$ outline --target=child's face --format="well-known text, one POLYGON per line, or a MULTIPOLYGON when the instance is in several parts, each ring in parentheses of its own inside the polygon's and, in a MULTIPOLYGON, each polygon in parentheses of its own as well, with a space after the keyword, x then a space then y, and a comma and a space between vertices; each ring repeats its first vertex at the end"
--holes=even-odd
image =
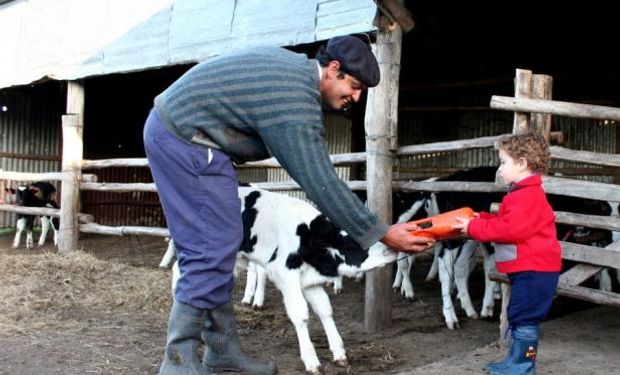
POLYGON ((508 184, 518 181, 527 176, 531 174, 527 166, 527 162, 522 158, 518 160, 514 159, 510 156, 501 148, 499 151, 500 166, 499 167, 499 173, 505 183, 508 184))

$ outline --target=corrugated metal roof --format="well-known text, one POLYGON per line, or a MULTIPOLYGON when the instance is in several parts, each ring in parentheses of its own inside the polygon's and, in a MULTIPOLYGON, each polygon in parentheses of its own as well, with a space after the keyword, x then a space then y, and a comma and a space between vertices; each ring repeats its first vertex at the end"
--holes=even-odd
POLYGON ((0 87, 27 84, 45 77, 63 80, 71 80, 97 75, 141 70, 204 60, 230 50, 257 45, 288 46, 327 39, 334 36, 373 30, 372 21, 376 7, 372 0, 125 0, 16 0, 0 6, 0 35, 5 36, 0 53, 0 87))

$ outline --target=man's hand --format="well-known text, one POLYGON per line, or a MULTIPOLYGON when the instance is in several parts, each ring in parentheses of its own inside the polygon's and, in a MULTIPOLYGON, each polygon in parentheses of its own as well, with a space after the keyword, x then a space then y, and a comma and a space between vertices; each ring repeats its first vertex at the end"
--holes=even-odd
POLYGON ((431 238, 414 236, 409 232, 420 229, 415 223, 401 223, 390 226, 385 236, 380 240, 386 245, 396 251, 407 252, 421 252, 431 247, 435 242, 435 240, 431 238))

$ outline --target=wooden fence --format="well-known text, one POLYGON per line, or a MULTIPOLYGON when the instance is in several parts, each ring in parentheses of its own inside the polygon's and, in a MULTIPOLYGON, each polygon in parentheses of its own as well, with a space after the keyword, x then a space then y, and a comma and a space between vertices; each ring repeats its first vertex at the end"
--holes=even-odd
MULTIPOLYGON (((82 146, 81 113, 83 105, 79 100, 82 88, 78 83, 69 84, 68 115, 63 116, 63 170, 57 173, 36 173, 0 172, 0 180, 23 181, 62 181, 61 209, 16 207, 12 205, 0 204, 0 210, 30 214, 60 216, 61 226, 59 249, 60 253, 67 253, 77 249, 78 232, 95 233, 113 235, 136 235, 169 236, 167 228, 128 226, 113 227, 101 225, 90 215, 79 213, 79 191, 86 190, 117 192, 157 192, 154 183, 98 183, 95 174, 82 174, 82 169, 97 169, 111 167, 147 167, 149 162, 145 158, 127 159, 82 160, 82 146)), ((520 89, 514 98, 492 96, 491 108, 515 112, 515 132, 533 128, 544 133, 552 140, 561 140, 563 134, 549 132, 550 117, 541 114, 548 114, 620 121, 620 109, 616 108, 553 101, 546 98, 533 99, 531 90, 520 89)), ((562 294, 599 303, 620 306, 619 294, 589 290, 578 285, 602 267, 620 268, 620 254, 615 243, 605 249, 562 242, 563 258, 583 263, 561 276, 559 289, 562 294)), ((547 193, 609 201, 620 202, 620 185, 591 182, 544 176, 544 185, 547 193)), ((494 147, 503 135, 398 147, 394 152, 395 157, 401 157, 443 151, 456 151, 477 148, 494 147)), ((391 182, 392 190, 413 191, 473 191, 482 192, 501 191, 505 189, 493 183, 463 182, 391 182)), ((566 149, 559 146, 551 146, 551 158, 575 161, 610 167, 620 167, 620 155, 566 149)), ((576 214, 568 212, 557 212, 557 222, 620 231, 620 219, 576 214)), ((349 153, 330 156, 334 166, 366 162, 366 153, 349 153)), ((292 190, 300 188, 293 182, 264 182, 256 185, 267 190, 292 190)), ((275 159, 269 159, 240 166, 240 168, 270 168, 280 166, 275 159)), ((530 72, 518 70, 516 82, 539 81, 530 72)), ((345 181, 352 190, 367 190, 367 181, 345 181)), ((496 275, 496 279, 502 279, 501 275, 496 275)), ((538 90, 544 93, 550 90, 538 90)))

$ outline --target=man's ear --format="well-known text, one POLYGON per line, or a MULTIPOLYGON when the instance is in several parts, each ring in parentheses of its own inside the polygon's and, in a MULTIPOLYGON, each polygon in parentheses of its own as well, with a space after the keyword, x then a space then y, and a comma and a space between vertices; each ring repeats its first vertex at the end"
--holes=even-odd
POLYGON ((327 66, 327 71, 330 77, 332 76, 336 76, 340 70, 340 65, 339 61, 335 60, 333 60, 329 62, 327 66))

